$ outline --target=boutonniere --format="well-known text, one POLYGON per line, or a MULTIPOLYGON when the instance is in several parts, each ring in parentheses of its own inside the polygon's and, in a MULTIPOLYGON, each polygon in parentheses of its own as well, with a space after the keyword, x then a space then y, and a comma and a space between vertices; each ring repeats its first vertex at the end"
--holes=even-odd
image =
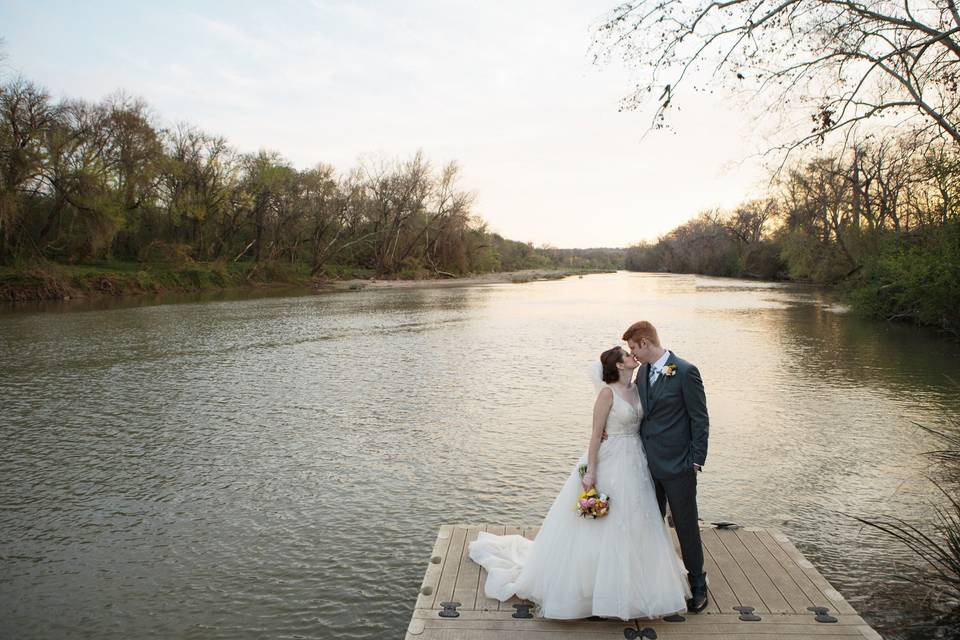
POLYGON ((666 376, 671 377, 675 375, 677 371, 678 367, 676 364, 672 363, 664 366, 661 370, 662 374, 666 376))

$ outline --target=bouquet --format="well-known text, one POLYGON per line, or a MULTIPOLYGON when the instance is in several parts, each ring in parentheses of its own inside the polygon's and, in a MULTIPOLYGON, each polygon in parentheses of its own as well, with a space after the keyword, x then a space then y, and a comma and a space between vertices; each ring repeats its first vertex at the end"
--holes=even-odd
MULTIPOLYGON (((598 493, 595 487, 591 487, 588 491, 581 492, 576 504, 575 509, 577 513, 580 517, 590 517, 595 519, 608 515, 610 499, 606 494, 598 493)), ((581 479, 585 474, 587 469, 587 465, 581 465, 579 468, 581 479)))

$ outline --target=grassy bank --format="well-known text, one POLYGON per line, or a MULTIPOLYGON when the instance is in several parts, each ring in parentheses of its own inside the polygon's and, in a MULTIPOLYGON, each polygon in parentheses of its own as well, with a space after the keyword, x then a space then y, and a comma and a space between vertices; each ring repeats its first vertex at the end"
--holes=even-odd
POLYGON ((52 262, 35 262, 26 264, 0 267, 0 300, 16 302, 178 292, 187 292, 239 288, 248 288, 276 284, 309 286, 312 282, 307 265, 234 263, 217 262, 180 264, 117 262, 108 262, 92 264, 65 265, 52 262))
POLYGON ((418 285, 433 286, 439 283, 459 284, 503 282, 523 283, 598 272, 604 270, 527 270, 464 276, 455 278, 433 279, 425 272, 401 272, 385 278, 375 279, 373 270, 345 265, 330 265, 319 275, 313 277, 307 264, 273 263, 259 263, 192 262, 184 264, 125 262, 115 261, 91 264, 67 265, 46 261, 0 267, 0 301, 17 302, 82 299, 149 294, 195 292, 234 289, 251 289, 270 286, 312 287, 317 289, 356 290, 371 287, 418 285))

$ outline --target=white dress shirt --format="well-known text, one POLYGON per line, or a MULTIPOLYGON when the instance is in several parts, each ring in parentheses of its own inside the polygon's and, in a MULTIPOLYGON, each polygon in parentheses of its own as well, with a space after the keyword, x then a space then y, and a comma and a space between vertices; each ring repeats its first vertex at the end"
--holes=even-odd
POLYGON ((649 384, 652 386, 659 376, 663 368, 666 364, 671 354, 669 350, 665 350, 664 354, 654 363, 650 365, 649 384))

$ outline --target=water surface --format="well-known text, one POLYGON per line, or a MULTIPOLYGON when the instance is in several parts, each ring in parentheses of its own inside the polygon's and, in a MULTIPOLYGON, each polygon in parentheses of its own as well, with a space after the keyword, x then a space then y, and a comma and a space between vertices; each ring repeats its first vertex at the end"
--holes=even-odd
POLYGON ((866 617, 892 637, 926 638, 929 631, 904 631, 902 622, 915 615, 904 586, 888 576, 907 557, 901 548, 837 513, 928 519, 931 493, 919 454, 936 446, 913 422, 946 429, 960 402, 944 373, 957 378, 960 347, 922 331, 856 319, 817 290, 725 279, 618 273, 555 281, 439 289, 385 290, 80 310, 0 313, 0 637, 402 638, 439 524, 454 522, 537 523, 587 443, 593 396, 587 366, 633 322, 646 317, 657 325, 666 347, 700 366, 711 416, 710 452, 699 486, 702 517, 782 529, 866 617))

